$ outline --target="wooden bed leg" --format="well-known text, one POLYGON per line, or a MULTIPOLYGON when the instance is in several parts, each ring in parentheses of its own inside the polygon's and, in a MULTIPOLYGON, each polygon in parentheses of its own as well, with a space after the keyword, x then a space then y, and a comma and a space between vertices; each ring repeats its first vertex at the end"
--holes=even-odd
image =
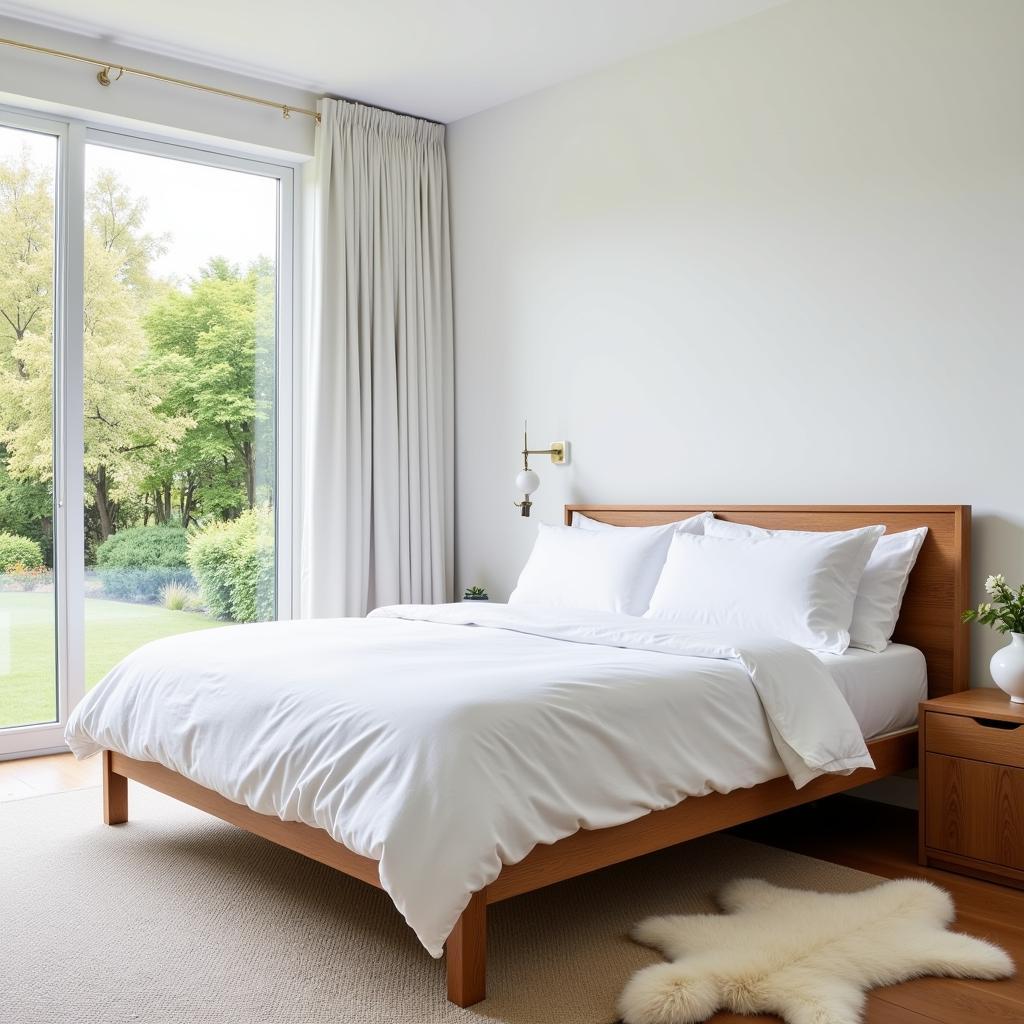
POLYGON ((474 894, 456 924, 446 944, 447 973, 448 1000, 461 1007, 467 1007, 484 999, 486 992, 486 889, 474 894))
POLYGON ((102 762, 103 802, 103 812, 104 822, 108 825, 114 825, 128 822, 128 778, 113 772, 111 765, 111 753, 108 749, 101 752, 102 762))

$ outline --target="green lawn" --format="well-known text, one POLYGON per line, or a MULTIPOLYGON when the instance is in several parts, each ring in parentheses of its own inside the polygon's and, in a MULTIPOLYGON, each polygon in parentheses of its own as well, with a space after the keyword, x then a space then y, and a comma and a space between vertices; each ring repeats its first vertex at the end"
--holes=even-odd
MULTIPOLYGON (((54 599, 52 593, 0 593, 0 727, 55 720, 54 655, 54 599)), ((86 645, 86 688, 93 686, 123 657, 143 644, 155 639, 223 624, 201 614, 87 597, 85 604, 86 645)))

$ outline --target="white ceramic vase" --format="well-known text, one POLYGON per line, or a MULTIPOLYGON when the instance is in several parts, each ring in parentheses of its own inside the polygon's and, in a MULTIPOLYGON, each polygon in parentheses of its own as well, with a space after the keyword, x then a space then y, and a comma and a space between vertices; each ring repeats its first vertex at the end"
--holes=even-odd
POLYGON ((991 660, 990 667, 992 678, 999 687, 1010 696, 1011 702, 1024 704, 1024 633, 1011 633, 1011 640, 1009 644, 997 651, 991 660))

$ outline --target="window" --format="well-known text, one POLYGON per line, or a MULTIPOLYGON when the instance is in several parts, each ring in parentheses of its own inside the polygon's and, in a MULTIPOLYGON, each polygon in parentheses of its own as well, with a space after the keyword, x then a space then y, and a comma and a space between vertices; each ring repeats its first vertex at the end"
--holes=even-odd
POLYGON ((0 754, 58 746, 69 709, 121 658, 150 640, 230 622, 261 620, 290 615, 290 364, 292 169, 78 126, 0 113, 0 754))
POLYGON ((57 655, 57 609, 54 579, 53 435, 55 382, 54 324, 55 320, 56 185, 60 136, 30 129, 24 121, 0 125, 0 727, 31 726, 58 720, 57 655))

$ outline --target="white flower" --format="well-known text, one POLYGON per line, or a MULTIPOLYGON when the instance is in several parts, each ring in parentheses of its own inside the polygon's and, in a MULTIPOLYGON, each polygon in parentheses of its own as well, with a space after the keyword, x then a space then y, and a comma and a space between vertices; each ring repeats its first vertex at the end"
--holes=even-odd
POLYGON ((998 588, 1006 584, 1005 575, 1001 574, 991 575, 987 578, 985 585, 985 590, 990 596, 995 596, 998 588))

